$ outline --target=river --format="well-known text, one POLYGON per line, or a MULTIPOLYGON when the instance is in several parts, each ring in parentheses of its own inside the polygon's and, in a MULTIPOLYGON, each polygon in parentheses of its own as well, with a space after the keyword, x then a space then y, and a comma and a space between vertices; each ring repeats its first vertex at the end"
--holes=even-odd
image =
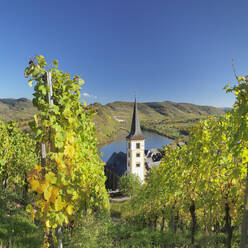
MULTIPOLYGON (((148 150, 152 148, 161 148, 166 144, 173 142, 174 141, 158 134, 146 131, 143 131, 144 136, 146 137, 145 144, 145 149, 148 150)), ((99 151, 103 153, 103 157, 102 155, 101 158, 104 162, 107 162, 110 157, 113 154, 111 153, 117 152, 117 153, 121 151, 125 153, 126 153, 126 139, 125 137, 117 140, 103 147, 101 147, 103 148, 99 151)))

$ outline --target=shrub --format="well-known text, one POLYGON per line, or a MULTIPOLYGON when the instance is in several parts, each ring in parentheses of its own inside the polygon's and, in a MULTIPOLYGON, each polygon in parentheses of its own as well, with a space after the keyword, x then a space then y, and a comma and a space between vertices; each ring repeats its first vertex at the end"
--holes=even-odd
POLYGON ((118 183, 118 187, 119 189, 123 194, 124 195, 129 195, 131 196, 135 194, 141 187, 141 182, 138 176, 133 174, 126 174, 128 175, 123 175, 120 179, 118 183))

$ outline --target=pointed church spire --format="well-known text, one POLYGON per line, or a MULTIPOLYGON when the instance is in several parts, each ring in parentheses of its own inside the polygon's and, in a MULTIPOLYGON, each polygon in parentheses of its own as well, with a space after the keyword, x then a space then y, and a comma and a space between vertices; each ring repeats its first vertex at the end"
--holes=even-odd
POLYGON ((129 134, 126 138, 129 139, 145 139, 145 138, 141 130, 140 125, 138 114, 138 112, 136 100, 136 96, 135 95, 135 100, 134 104, 133 115, 132 119, 131 130, 129 134))

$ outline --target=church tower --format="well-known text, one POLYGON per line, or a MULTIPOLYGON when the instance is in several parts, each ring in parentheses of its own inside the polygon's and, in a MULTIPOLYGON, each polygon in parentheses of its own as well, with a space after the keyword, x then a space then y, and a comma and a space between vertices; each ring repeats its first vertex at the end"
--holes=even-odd
POLYGON ((140 122, 139 122, 136 98, 135 99, 133 113, 131 128, 131 130, 129 134, 126 138, 127 152, 127 172, 130 174, 136 174, 140 179, 143 184, 145 176, 146 171, 145 166, 145 137, 142 132, 140 126, 140 122))

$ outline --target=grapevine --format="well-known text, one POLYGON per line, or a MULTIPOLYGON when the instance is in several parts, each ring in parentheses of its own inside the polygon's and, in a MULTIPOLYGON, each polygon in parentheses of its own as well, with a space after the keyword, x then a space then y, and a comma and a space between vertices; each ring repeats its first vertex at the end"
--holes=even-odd
POLYGON ((43 224, 45 232, 45 240, 44 247, 49 247, 52 242, 56 242, 55 229, 73 223, 75 224, 78 216, 83 212, 88 215, 93 211, 108 211, 109 207, 108 198, 104 183, 105 179, 103 165, 97 153, 97 141, 95 135, 95 129, 92 119, 92 111, 82 104, 80 97, 81 85, 85 82, 78 76, 70 77, 69 73, 65 73, 57 69, 58 65, 57 61, 53 61, 52 65, 48 66, 43 56, 37 56, 25 70, 25 74, 29 79, 29 86, 34 85, 34 95, 33 104, 39 109, 39 114, 35 116, 32 128, 39 147, 45 143, 46 157, 32 169, 28 176, 28 181, 32 191, 37 193, 36 200, 34 206, 29 205, 27 210, 30 212, 32 218, 38 218, 43 224), (51 75, 52 81, 52 97, 53 105, 48 102, 48 95, 51 90, 49 86, 46 82, 48 71, 51 75))

